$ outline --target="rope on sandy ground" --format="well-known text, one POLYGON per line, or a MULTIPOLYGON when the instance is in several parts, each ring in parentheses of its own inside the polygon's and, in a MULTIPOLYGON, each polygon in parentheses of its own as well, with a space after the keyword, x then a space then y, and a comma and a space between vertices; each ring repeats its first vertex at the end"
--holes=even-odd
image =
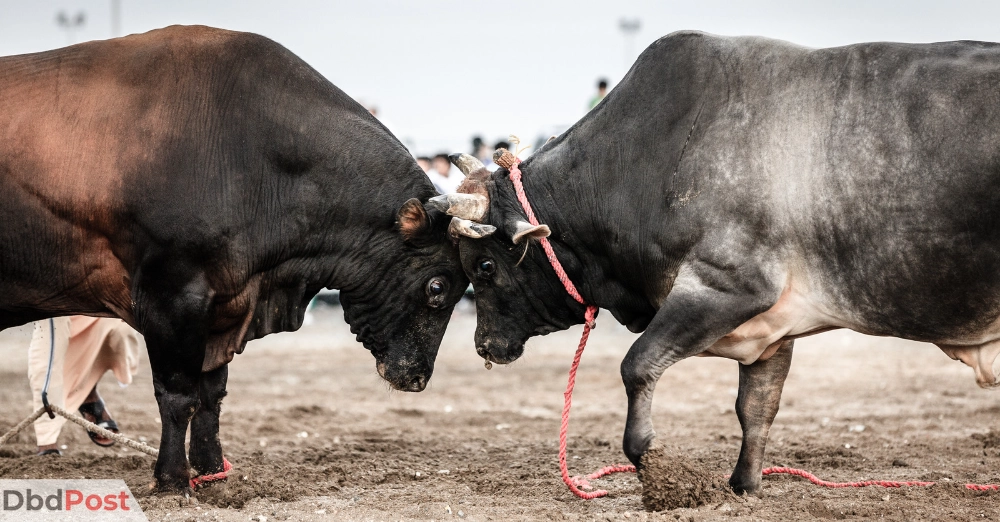
MULTIPOLYGON (((88 431, 95 433, 105 438, 111 439, 128 447, 156 458, 159 454, 159 450, 142 443, 134 441, 122 435, 110 431, 77 415, 71 414, 57 405, 48 404, 52 411, 79 425, 88 431)), ((223 457, 223 471, 213 474, 197 476, 189 480, 189 486, 193 489, 207 483, 226 479, 233 466, 228 460, 223 457)), ((0 445, 4 444, 11 438, 46 413, 46 408, 43 406, 4 434, 0 439, 0 445)))
POLYGON ((229 473, 233 468, 230 462, 223 456, 223 471, 213 474, 197 476, 189 480, 189 485, 192 490, 196 490, 201 485, 216 481, 222 480, 227 478, 229 473))
MULTIPOLYGON (((559 437, 559 460, 562 479, 574 495, 585 500, 600 498, 609 493, 605 490, 586 492, 581 489, 590 489, 589 481, 614 473, 625 472, 635 472, 636 468, 631 465, 617 465, 607 466, 585 477, 576 476, 572 477, 568 473, 567 451, 568 423, 577 369, 591 331, 595 325, 597 306, 587 305, 559 261, 548 239, 543 237, 539 240, 547 258, 567 293, 577 302, 586 306, 584 330, 570 369, 564 400, 559 437)), ((503 149, 499 149, 500 155, 496 161, 500 165, 508 169, 517 197, 531 224, 535 226, 539 225, 524 190, 518 165, 520 161, 515 155, 503 149)), ((516 138, 512 136, 510 141, 514 142, 516 138)))
POLYGON ((564 482, 574 494, 580 498, 587 500, 603 497, 609 493, 605 490, 598 490, 590 492, 581 491, 591 487, 588 480, 596 479, 613 473, 626 472, 635 472, 636 468, 631 465, 613 465, 605 467, 584 477, 576 476, 570 477, 568 472, 567 457, 567 442, 569 417, 577 369, 594 323, 594 319, 597 311, 595 306, 588 306, 586 310, 584 330, 570 369, 564 400, 559 437, 559 459, 561 475, 564 482))
MULTIPOLYGON (((825 481, 804 470, 786 467, 770 467, 762 470, 762 475, 766 476, 774 474, 787 474, 804 478, 816 485, 829 488, 856 488, 874 486, 889 488, 897 488, 907 486, 915 486, 920 487, 933 486, 937 482, 923 481, 896 481, 872 480, 853 482, 833 482, 825 481)), ((1000 484, 971 484, 963 484, 966 489, 977 491, 1000 491, 1000 484)))
MULTIPOLYGON (((134 441, 122 435, 110 431, 77 415, 71 414, 59 406, 54 404, 49 405, 52 411, 62 416, 68 420, 79 425, 88 431, 109 439, 113 440, 137 451, 148 454, 154 458, 158 456, 158 450, 145 444, 134 441)), ((0 445, 4 444, 12 437, 43 415, 46 411, 45 407, 43 406, 3 435, 0 439, 0 445)))
POLYGON ((51 409, 68 420, 77 424, 87 430, 105 438, 111 439, 137 451, 143 452, 153 457, 158 457, 158 450, 142 443, 134 441, 122 435, 110 431, 77 415, 70 414, 60 407, 56 405, 50 404, 51 409))
POLYGON ((46 411, 45 407, 41 407, 31 415, 9 430, 2 436, 0 436, 0 445, 4 444, 11 438, 43 415, 46 411))

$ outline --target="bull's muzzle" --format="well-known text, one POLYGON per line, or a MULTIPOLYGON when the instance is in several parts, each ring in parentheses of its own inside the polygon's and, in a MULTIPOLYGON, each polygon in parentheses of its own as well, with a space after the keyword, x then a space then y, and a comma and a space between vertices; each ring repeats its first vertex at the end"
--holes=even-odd
POLYGON ((500 364, 508 364, 518 359, 523 353, 524 347, 523 343, 511 344, 503 344, 499 343, 494 340, 487 340, 477 346, 477 353, 484 359, 489 362, 500 364))
POLYGON ((376 364, 377 373, 385 380, 396 390, 410 392, 419 392, 425 389, 431 375, 431 369, 427 367, 416 367, 411 366, 395 367, 386 364, 385 362, 379 361, 376 364))

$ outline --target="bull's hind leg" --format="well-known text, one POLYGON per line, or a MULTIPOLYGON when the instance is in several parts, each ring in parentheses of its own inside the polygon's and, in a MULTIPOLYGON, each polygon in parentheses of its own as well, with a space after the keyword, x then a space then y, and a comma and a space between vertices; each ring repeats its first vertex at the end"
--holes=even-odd
POLYGON ((770 427, 778 410, 783 386, 790 367, 794 340, 783 341, 779 348, 770 358, 747 365, 740 365, 739 391, 735 409, 743 431, 742 446, 737 464, 729 481, 730 485, 736 493, 754 493, 760 489, 764 453, 770 427))
POLYGON ((159 407, 162 426, 160 448, 154 471, 157 488, 161 490, 182 490, 188 487, 190 477, 185 452, 185 435, 189 424, 199 406, 199 387, 208 329, 207 317, 211 299, 208 287, 200 273, 185 270, 181 265, 166 261, 145 266, 136 278, 135 296, 137 319, 146 339, 153 377, 154 391, 159 407))
POLYGON ((219 433, 219 418, 221 411, 221 403, 226 394, 226 386, 228 374, 228 365, 224 365, 217 369, 202 374, 200 385, 200 406, 191 422, 191 435, 189 453, 190 465, 201 475, 211 474, 223 471, 223 455, 219 433))
POLYGON ((676 362, 705 351, 719 339, 750 319, 766 310, 777 300, 781 290, 771 287, 765 277, 724 271, 713 266, 704 266, 699 275, 694 270, 682 268, 672 290, 643 334, 632 346, 621 365, 621 372, 628 399, 628 409, 623 448, 629 460, 639 468, 642 456, 648 451, 655 437, 651 416, 651 403, 655 385, 665 370, 676 362))

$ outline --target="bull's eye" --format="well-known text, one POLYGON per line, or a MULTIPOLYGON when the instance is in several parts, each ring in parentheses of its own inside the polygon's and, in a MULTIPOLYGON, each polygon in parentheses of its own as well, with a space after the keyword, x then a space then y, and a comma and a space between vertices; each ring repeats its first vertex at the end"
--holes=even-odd
POLYGON ((438 307, 444 305, 445 295, 448 287, 447 282, 442 278, 436 277, 427 282, 426 289, 426 293, 428 297, 428 304, 433 307, 438 307))
POLYGON ((482 273, 486 275, 490 275, 494 273, 495 267, 494 262, 489 259, 484 259, 479 262, 479 269, 482 273))

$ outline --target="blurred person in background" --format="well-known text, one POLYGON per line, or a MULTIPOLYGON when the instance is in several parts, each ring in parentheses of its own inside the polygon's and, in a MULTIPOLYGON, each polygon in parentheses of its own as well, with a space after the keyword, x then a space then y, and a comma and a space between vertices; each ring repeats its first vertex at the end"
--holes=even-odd
POLYGON ((606 97, 607 91, 608 83, 606 79, 599 79, 597 86, 597 94, 591 99, 589 103, 588 110, 592 109, 606 97))
MULTIPOLYGON (((138 368, 139 344, 136 332, 120 319, 73 316, 35 322, 32 338, 29 346, 28 375, 35 408, 43 406, 41 396, 51 359, 51 373, 47 395, 49 402, 70 412, 79 411, 82 417, 116 434, 119 428, 108 411, 96 385, 107 371, 111 371, 121 386, 129 385, 138 368), (51 338, 54 330, 54 344, 51 338)), ((43 414, 34 424, 38 455, 61 455, 56 442, 66 419, 58 414, 52 419, 43 414)), ((114 445, 114 441, 88 431, 89 438, 98 446, 107 447, 114 445)))
POLYGON ((472 150, 471 154, 485 164, 491 160, 493 151, 488 146, 481 136, 475 136, 472 141, 472 150))
POLYGON ((430 157, 424 156, 418 156, 416 159, 417 163, 421 168, 425 174, 429 174, 429 173, 432 168, 432 161, 430 157))
POLYGON ((452 165, 447 154, 443 153, 439 153, 432 158, 432 169, 427 173, 438 192, 442 194, 454 193, 465 177, 460 173, 453 172, 452 165))

